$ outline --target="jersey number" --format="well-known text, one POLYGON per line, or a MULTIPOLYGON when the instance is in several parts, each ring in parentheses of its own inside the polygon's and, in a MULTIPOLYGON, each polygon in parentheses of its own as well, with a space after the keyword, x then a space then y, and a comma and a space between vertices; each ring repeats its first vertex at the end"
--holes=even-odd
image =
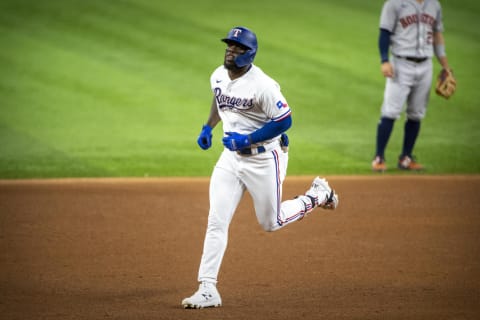
POLYGON ((434 32, 430 31, 428 33, 427 31, 427 36, 426 43, 428 44, 432 44, 433 42, 433 33, 434 32))

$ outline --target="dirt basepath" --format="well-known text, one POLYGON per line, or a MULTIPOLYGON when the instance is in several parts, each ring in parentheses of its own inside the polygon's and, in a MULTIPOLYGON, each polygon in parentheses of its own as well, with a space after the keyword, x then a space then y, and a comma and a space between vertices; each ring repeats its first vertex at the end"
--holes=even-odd
MULTIPOLYGON (((340 196, 340 207, 334 212, 318 210, 306 218, 274 233, 265 233, 256 222, 249 195, 244 198, 231 224, 229 245, 222 267, 218 286, 225 306, 216 309, 184 310, 179 303, 197 288, 196 277, 202 248, 208 209, 208 179, 135 179, 0 181, 0 319, 7 319, 266 319, 476 319, 480 313, 480 176, 420 176, 327 177, 340 196)), ((284 186, 284 199, 305 192, 313 177, 288 177, 284 186)))

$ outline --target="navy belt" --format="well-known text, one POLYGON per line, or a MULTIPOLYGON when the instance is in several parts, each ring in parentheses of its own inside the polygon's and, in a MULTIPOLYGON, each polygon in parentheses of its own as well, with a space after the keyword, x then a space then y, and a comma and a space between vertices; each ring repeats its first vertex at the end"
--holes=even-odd
POLYGON ((407 57, 397 56, 397 58, 406 59, 404 60, 411 61, 416 63, 420 63, 425 61, 429 58, 427 57, 407 57))
POLYGON ((265 152, 266 150, 264 146, 258 146, 260 147, 252 148, 247 148, 239 150, 237 152, 244 155, 259 154, 265 152))

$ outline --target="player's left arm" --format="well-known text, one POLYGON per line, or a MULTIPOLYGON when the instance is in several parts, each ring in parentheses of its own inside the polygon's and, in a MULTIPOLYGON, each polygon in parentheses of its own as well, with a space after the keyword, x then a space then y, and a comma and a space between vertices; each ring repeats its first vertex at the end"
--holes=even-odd
POLYGON ((252 144, 271 139, 277 136, 282 134, 290 128, 292 124, 292 119, 291 114, 289 114, 283 118, 279 120, 272 120, 267 123, 262 127, 258 129, 249 135, 252 144))
POLYGON ((246 148, 253 144, 269 140, 281 135, 291 127, 292 123, 291 111, 285 99, 280 90, 280 86, 273 80, 263 84, 263 85, 259 90, 257 98, 259 103, 262 107, 263 112, 269 121, 267 122, 261 127, 249 134, 242 134, 235 132, 225 132, 227 136, 223 138, 223 144, 232 151, 246 148))
POLYGON ((268 122, 262 127, 258 129, 250 134, 242 134, 235 132, 226 132, 226 137, 223 138, 223 143, 229 150, 234 151, 241 149, 246 148, 255 143, 271 139, 282 134, 290 128, 292 124, 292 118, 290 113, 289 113, 280 119, 273 119, 268 122))
POLYGON ((292 123, 291 110, 285 98, 280 90, 280 85, 274 81, 270 81, 265 87, 259 97, 262 102, 263 110, 270 121, 266 122, 264 126, 249 134, 249 138, 252 144, 258 143, 264 141, 269 140, 278 136, 285 132, 291 127, 292 123))
POLYGON ((447 70, 451 70, 449 66, 448 61, 446 54, 445 47, 445 40, 442 32, 436 31, 438 32, 434 32, 434 38, 433 36, 434 41, 433 46, 434 44, 434 51, 437 58, 439 62, 443 69, 447 70))
POLYGON ((435 54, 438 60, 442 67, 442 69, 439 74, 437 78, 437 82, 435 86, 435 92, 439 95, 447 99, 448 99, 453 95, 456 90, 456 80, 454 76, 453 77, 453 72, 449 65, 445 51, 445 43, 443 35, 440 31, 434 32, 434 46, 435 54))

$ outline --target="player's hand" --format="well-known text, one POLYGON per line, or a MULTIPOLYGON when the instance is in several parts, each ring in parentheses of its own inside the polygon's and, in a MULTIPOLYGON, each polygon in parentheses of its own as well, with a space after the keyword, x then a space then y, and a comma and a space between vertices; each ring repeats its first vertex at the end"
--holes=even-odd
POLYGON ((250 136, 241 134, 234 132, 225 132, 226 135, 222 140, 225 147, 232 151, 236 151, 250 146, 251 144, 250 136))
POLYGON ((394 76, 394 72, 392 64, 389 62, 387 61, 381 64, 381 71, 385 78, 386 77, 391 78, 394 76))
POLYGON ((202 130, 197 140, 198 145, 204 150, 206 150, 211 147, 212 143, 212 128, 208 125, 204 125, 202 128, 202 130))

